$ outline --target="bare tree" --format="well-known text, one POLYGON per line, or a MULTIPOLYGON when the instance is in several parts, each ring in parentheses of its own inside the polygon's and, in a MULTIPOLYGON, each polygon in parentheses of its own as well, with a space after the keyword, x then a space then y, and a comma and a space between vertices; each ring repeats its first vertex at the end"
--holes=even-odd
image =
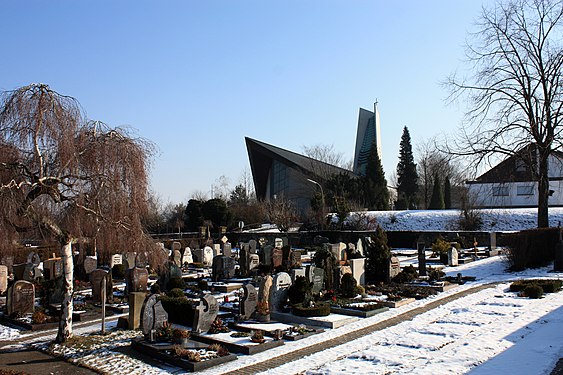
POLYGON ((563 94, 562 76, 563 54, 561 31, 563 12, 563 2, 559 0, 510 0, 499 2, 495 9, 484 9, 478 21, 478 31, 472 35, 467 54, 473 73, 466 79, 459 79, 454 75, 447 80, 452 92, 452 100, 464 95, 468 100, 469 109, 467 116, 469 126, 462 129, 456 147, 449 150, 454 154, 475 155, 477 166, 495 155, 518 156, 518 151, 533 145, 535 149, 533 160, 525 160, 538 183, 538 227, 548 227, 548 201, 549 193, 548 160, 555 150, 561 149, 563 94))
POLYGON ((326 181, 333 175, 336 173, 333 166, 349 170, 352 170, 352 166, 353 162, 344 160, 344 152, 338 152, 334 149, 334 145, 317 144, 312 146, 302 146, 304 155, 312 159, 322 162, 323 163, 317 163, 311 162, 310 167, 311 171, 317 176, 326 181))
POLYGON ((72 337, 73 255, 72 244, 85 238, 95 238, 98 244, 107 249, 114 245, 129 249, 140 248, 146 250, 152 243, 142 230, 141 219, 146 211, 148 181, 147 168, 148 156, 152 153, 151 144, 143 140, 130 137, 124 129, 109 129, 99 123, 85 123, 80 107, 75 99, 57 93, 44 84, 34 84, 3 94, 0 104, 0 149, 11 153, 0 152, 0 219, 3 228, 10 228, 19 232, 38 230, 48 239, 56 240, 61 246, 65 289, 57 341, 62 342, 72 337))
POLYGON ((291 225, 297 221, 298 217, 297 210, 292 202, 282 196, 278 196, 274 199, 268 200, 264 202, 264 206, 266 214, 270 222, 276 225, 281 232, 286 232, 290 229, 291 225))

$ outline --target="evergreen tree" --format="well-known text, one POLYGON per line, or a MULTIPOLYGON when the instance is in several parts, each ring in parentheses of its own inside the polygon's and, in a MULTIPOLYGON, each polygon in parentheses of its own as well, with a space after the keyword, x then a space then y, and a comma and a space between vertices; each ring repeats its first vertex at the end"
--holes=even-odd
POLYGON ((404 208, 414 209, 417 205, 418 180, 418 176, 412 150, 410 134, 406 125, 403 130, 403 134, 401 138, 400 149, 399 162, 397 166, 397 170, 398 184, 397 189, 398 195, 397 208, 403 209, 404 208))
POLYGON ((445 180, 444 189, 444 201, 445 209, 450 209, 452 208, 451 195, 451 185, 449 176, 447 176, 445 180))
POLYGON ((194 199, 190 199, 186 207, 184 216, 185 220, 185 229, 188 231, 197 231, 199 226, 203 225, 203 218, 201 210, 203 203, 202 201, 194 199))
POLYGON ((444 197, 442 189, 438 175, 436 175, 438 174, 434 175, 434 181, 432 194, 429 206, 428 208, 431 209, 444 209, 445 205, 444 201, 444 197))
POLYGON ((366 167, 366 174, 364 178, 364 198, 369 210, 387 210, 389 207, 389 193, 387 189, 387 181, 386 181, 382 165, 377 150, 376 145, 374 141, 370 150, 366 167))
POLYGON ((388 267, 388 263, 391 257, 391 253, 387 241, 387 236, 384 230, 379 225, 374 234, 371 235, 371 241, 367 244, 366 251, 366 263, 365 268, 367 280, 371 282, 387 282, 388 274, 386 270, 388 267))

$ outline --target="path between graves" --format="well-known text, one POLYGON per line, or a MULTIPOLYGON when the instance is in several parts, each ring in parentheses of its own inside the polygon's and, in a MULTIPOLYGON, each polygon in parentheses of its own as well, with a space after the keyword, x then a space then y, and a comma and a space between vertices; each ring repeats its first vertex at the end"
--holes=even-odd
POLYGON ((372 333, 398 324, 407 321, 411 320, 418 315, 426 312, 450 302, 485 289, 494 287, 501 282, 495 282, 481 285, 468 289, 459 292, 431 302, 425 305, 371 325, 343 335, 338 337, 314 344, 305 348, 286 353, 268 360, 225 373, 222 375, 245 375, 257 373, 269 370, 290 362, 297 360, 315 353, 344 344, 372 333))

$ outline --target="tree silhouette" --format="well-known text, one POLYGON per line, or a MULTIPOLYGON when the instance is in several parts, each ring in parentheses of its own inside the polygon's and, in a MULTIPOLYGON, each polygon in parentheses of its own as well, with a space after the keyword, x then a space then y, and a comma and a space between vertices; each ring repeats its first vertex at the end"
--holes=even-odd
POLYGON ((397 187, 398 199, 396 205, 398 209, 413 209, 417 207, 418 179, 417 168, 414 162, 410 134, 407 127, 404 126, 402 137, 401 136, 399 162, 397 166, 397 173, 398 183, 397 187))

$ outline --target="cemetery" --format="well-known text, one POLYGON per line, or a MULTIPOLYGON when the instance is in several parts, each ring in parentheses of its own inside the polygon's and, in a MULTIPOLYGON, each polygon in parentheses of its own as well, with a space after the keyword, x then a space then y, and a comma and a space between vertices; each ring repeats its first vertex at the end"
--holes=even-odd
MULTIPOLYGON (((473 248, 461 249, 458 243, 448 241, 439 236, 430 244, 419 242, 416 249, 405 248, 392 252, 388 246, 385 232, 379 229, 370 235, 359 235, 355 241, 330 243, 328 238, 317 235, 309 245, 292 246, 287 237, 259 238, 232 245, 224 234, 216 243, 209 239, 196 239, 159 243, 157 247, 165 255, 163 263, 155 267, 144 253, 112 254, 108 264, 101 264, 97 256, 78 253, 74 260, 76 269, 73 320, 77 322, 97 321, 112 318, 117 319, 116 329, 135 332, 128 343, 134 350, 190 372, 199 371, 234 360, 241 356, 251 356, 349 324, 445 291, 476 279, 468 274, 445 278, 441 269, 486 258, 494 249, 473 248)), ((4 285, 5 303, 1 323, 33 331, 57 328, 62 291, 62 267, 60 258, 42 259, 32 250, 23 264, 11 264, 4 259, 0 272, 0 286, 4 285)))

